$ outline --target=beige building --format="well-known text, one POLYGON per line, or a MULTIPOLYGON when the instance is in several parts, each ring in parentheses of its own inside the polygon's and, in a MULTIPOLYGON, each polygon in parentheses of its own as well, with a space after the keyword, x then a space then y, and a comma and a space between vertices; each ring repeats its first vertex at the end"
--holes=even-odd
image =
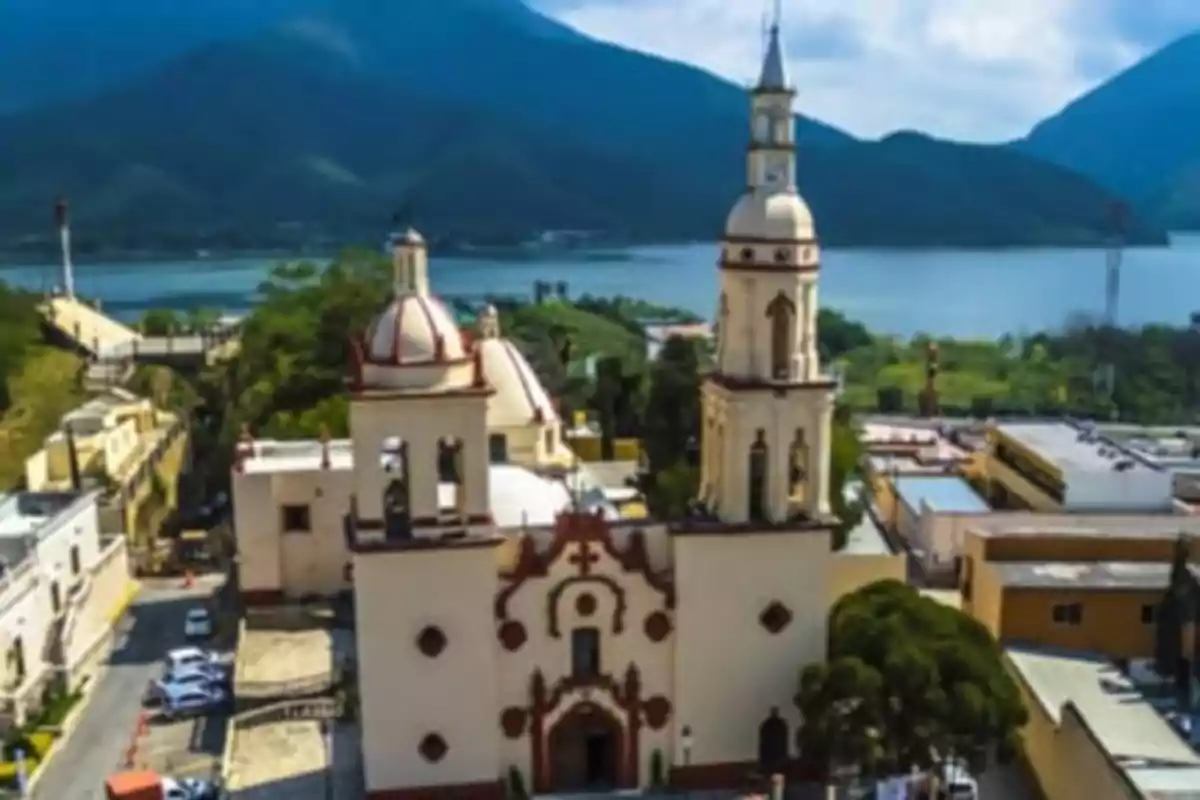
POLYGON ((25 466, 26 489, 35 492, 58 492, 76 489, 100 489, 99 512, 104 532, 122 532, 128 535, 134 552, 147 551, 178 502, 178 482, 188 460, 188 431, 178 415, 156 408, 151 401, 118 388, 106 390, 63 417, 59 429, 45 440, 43 448, 28 459, 25 466))
MULTIPOLYGON (((1030 717, 1022 733, 1024 752, 1046 800, 1158 800, 1162 798, 1184 799, 1200 795, 1200 755, 1142 692, 1129 675, 1104 658, 1080 652, 1028 647, 1013 647, 1006 650, 1006 662, 1017 683, 1030 717)), ((1162 698, 1161 686, 1155 686, 1156 693, 1162 698)))
POLYGON ((826 618, 833 597, 879 577, 901 575, 903 563, 875 532, 863 531, 844 552, 832 553, 829 483, 830 422, 835 385, 818 362, 816 342, 818 248, 811 215, 795 189, 792 97, 775 28, 759 85, 753 90, 748 190, 730 215, 721 266, 720 329, 717 368, 703 386, 702 501, 687 520, 622 522, 601 482, 589 487, 587 463, 565 471, 555 453, 563 432, 534 373, 485 314, 478 341, 469 345, 430 288, 425 245, 414 232, 394 240, 395 297, 351 351, 349 442, 243 442, 234 472, 234 501, 242 586, 250 601, 302 595, 307 588, 354 589, 364 778, 371 798, 503 798, 507 789, 541 792, 671 785, 686 788, 734 787, 761 770, 786 769, 794 753, 796 679, 803 665, 826 658, 826 618))

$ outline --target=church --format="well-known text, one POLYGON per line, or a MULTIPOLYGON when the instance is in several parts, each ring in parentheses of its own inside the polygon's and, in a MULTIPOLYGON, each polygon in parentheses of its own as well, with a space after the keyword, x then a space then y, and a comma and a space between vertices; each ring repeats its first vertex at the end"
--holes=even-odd
POLYGON ((234 466, 234 500, 243 592, 249 601, 350 589, 354 592, 363 761, 369 798, 505 798, 507 789, 538 792, 666 786, 701 789, 737 786, 753 771, 783 769, 795 755, 797 678, 803 665, 825 659, 827 612, 840 591, 871 580, 869 563, 832 549, 833 518, 829 506, 830 436, 835 384, 819 363, 816 324, 820 253, 812 216, 796 189, 793 97, 776 24, 751 101, 747 188, 730 213, 721 249, 717 360, 702 389, 701 483, 696 511, 686 519, 625 521, 598 492, 582 492, 554 405, 519 351, 503 337, 493 309, 483 313, 475 336, 466 336, 431 290, 425 242, 413 231, 393 239, 395 297, 353 347, 349 367, 350 439, 338 442, 242 442, 234 466))

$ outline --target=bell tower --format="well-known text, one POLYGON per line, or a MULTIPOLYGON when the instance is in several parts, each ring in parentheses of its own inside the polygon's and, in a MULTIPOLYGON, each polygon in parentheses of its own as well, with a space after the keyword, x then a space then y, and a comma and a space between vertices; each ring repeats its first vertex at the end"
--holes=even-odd
POLYGON ((758 83, 750 92, 750 128, 747 189, 730 214, 722 247, 716 368, 703 387, 703 417, 701 501, 716 518, 732 524, 766 523, 779 524, 801 518, 815 521, 828 516, 830 431, 835 381, 822 373, 817 337, 819 246, 812 215, 797 189, 794 102, 796 93, 788 78, 777 7, 758 83))

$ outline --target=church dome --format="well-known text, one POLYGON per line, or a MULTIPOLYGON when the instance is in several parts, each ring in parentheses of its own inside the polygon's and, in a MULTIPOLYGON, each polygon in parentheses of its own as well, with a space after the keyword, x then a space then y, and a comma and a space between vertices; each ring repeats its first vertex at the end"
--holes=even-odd
POLYGON ((415 294, 404 294, 396 297, 382 314, 373 322, 366 335, 366 356, 370 363, 404 365, 464 360, 466 356, 460 332, 449 310, 437 299, 431 296, 415 294))
POLYGON ((797 192, 764 193, 751 191, 743 195, 734 206, 727 219, 726 234, 727 238, 779 241, 811 240, 816 237, 812 213, 807 204, 797 192))
POLYGON ((483 374, 495 391, 488 401, 487 422, 489 428, 519 427, 556 421, 557 415, 551 400, 528 361, 515 345, 500 336, 498 316, 494 307, 489 306, 481 315, 479 321, 480 338, 476 344, 481 362, 483 374))

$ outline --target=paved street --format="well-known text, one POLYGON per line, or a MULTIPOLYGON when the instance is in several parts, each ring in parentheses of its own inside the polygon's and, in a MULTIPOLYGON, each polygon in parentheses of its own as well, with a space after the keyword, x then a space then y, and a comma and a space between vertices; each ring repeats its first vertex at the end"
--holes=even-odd
POLYGON ((34 800, 103 800, 105 778, 120 767, 137 726, 143 693, 148 681, 161 675, 163 653, 168 649, 183 644, 183 619, 188 608, 210 595, 213 587, 210 583, 183 590, 178 579, 145 581, 143 590, 117 628, 117 638, 108 666, 91 694, 78 726, 69 740, 48 765, 34 792, 34 800))

